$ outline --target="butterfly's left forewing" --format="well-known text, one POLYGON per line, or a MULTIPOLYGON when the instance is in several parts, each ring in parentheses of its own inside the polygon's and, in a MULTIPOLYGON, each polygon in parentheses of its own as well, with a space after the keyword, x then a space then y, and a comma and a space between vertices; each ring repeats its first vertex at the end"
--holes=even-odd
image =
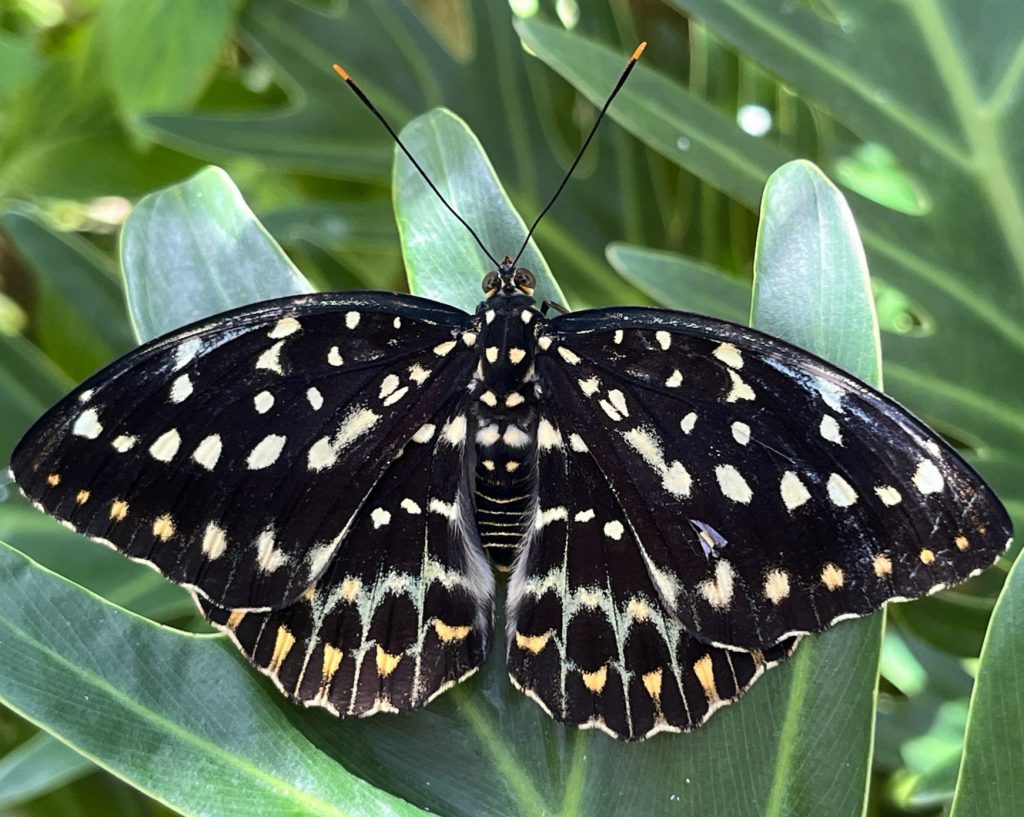
MULTIPOLYGON (((557 400, 559 425, 576 432, 602 470, 660 595, 688 632, 706 641, 736 648, 765 649, 797 633, 817 632, 845 618, 866 614, 889 600, 915 598, 962 581, 992 564, 1010 543, 1011 526, 1004 508, 977 474, 946 443, 897 404, 813 356, 779 340, 731 324, 670 311, 638 308, 574 313, 551 320, 535 365, 540 389, 557 400)), ((565 508, 569 518, 584 509, 572 503, 565 508)))

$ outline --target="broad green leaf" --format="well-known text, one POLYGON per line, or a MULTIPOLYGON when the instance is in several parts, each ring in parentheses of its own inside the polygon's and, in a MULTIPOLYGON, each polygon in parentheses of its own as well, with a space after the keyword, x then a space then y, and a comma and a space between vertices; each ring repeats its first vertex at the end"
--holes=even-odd
MULTIPOLYGON (((404 128, 400 137, 450 204, 466 219, 494 260, 500 262, 504 256, 514 257, 526 238, 527 226, 514 210, 478 140, 459 118, 442 108, 419 117, 404 128), (471 219, 464 213, 485 214, 471 219)), ((486 273, 495 268, 465 227, 447 210, 408 159, 397 150, 394 177, 395 212, 412 291, 431 291, 437 299, 472 312, 482 297, 480 285, 486 273), (465 287, 466 272, 477 277, 474 287, 465 287)), ((532 240, 518 262, 535 273, 537 280, 536 296, 539 304, 547 299, 565 305, 565 298, 532 240)))
POLYGON ((7 463, 18 439, 41 414, 73 385, 69 378, 55 367, 53 363, 25 338, 20 336, 9 337, 0 335, 0 393, 4 396, 0 403, 0 461, 7 463))
POLYGON ((159 800, 186 814, 221 815, 418 815, 422 812, 359 781, 307 742, 290 725, 264 683, 239 661, 224 638, 179 633, 134 616, 69 583, 0 543, 0 639, 5 651, 5 671, 0 677, 0 702, 59 737, 72 748, 159 800), (57 622, 81 622, 83 626, 67 627, 57 622))
POLYGON ((133 323, 139 339, 148 340, 193 321, 260 300, 310 292, 311 287, 247 207, 233 181, 219 168, 207 168, 187 181, 143 198, 129 217, 122 232, 121 258, 133 323))
POLYGON ((728 276, 720 270, 692 259, 676 254, 627 244, 613 243, 606 248, 607 258, 615 270, 659 304, 682 310, 720 318, 738 323, 746 323, 750 313, 750 288, 746 283, 728 276))
POLYGON ((19 37, 4 31, 0 33, 0 64, 5 68, 0 74, 0 102, 4 102, 10 93, 39 73, 43 67, 43 59, 28 37, 19 37))
POLYGON ((1024 669, 1024 649, 1020 635, 1024 626, 1024 560, 1017 558, 994 610, 982 653, 969 711, 963 756, 950 817, 1009 817, 1018 815, 1024 799, 1024 778, 1020 775, 1024 765, 1024 693, 1020 682, 1024 669))
POLYGON ((107 0, 101 8, 99 23, 105 58, 105 78, 128 125, 135 126, 140 115, 150 112, 185 108, 197 99, 214 70, 241 2, 237 0, 148 0, 142 4, 135 0, 107 0))
POLYGON ((0 758, 0 809, 10 809, 60 787, 95 770, 94 764, 73 749, 46 733, 39 733, 0 758))

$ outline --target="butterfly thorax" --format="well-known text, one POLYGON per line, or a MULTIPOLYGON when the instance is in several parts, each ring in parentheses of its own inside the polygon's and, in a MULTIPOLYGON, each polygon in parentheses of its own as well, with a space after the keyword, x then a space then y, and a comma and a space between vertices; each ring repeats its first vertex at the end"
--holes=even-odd
POLYGON ((506 293, 498 290, 478 307, 479 329, 477 343, 479 362, 471 389, 476 445, 475 494, 478 528, 482 543, 497 566, 508 567, 525 532, 533 497, 531 487, 535 479, 537 414, 533 364, 537 330, 544 321, 531 296, 523 292, 506 293))

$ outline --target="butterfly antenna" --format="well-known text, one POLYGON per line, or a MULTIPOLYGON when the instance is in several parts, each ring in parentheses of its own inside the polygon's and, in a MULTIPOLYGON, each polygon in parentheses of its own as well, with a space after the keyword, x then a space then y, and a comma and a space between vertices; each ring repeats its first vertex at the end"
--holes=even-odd
POLYGON ((455 209, 447 200, 416 159, 406 147, 396 132, 381 113, 368 98, 351 77, 341 66, 334 64, 333 69, 349 86, 357 96, 382 124, 398 146, 423 178, 431 189, 453 216, 467 229, 483 252, 497 268, 500 264, 487 249, 474 229, 455 209))
POLYGON ((646 41, 642 41, 636 48, 613 89, 600 110, 586 138, 582 144, 574 160, 547 204, 535 219, 528 232, 523 244, 512 263, 513 268, 525 250, 536 227, 553 205, 568 182, 595 134, 600 123, 611 103, 624 84, 647 45, 646 41))

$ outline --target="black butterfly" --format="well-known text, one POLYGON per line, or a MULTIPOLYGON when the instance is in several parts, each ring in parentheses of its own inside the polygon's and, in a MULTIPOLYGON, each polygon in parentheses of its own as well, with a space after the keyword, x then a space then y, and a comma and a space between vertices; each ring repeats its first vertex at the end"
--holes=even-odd
POLYGON ((916 598, 962 581, 991 565, 1009 544, 1012 526, 998 499, 956 452, 898 404, 805 351, 738 325, 670 310, 620 307, 549 316, 534 303, 534 275, 507 258, 483 279, 485 298, 474 315, 414 296, 381 293, 321 294, 284 298, 218 316, 147 344, 91 378, 38 422, 14 451, 11 475, 36 506, 77 530, 155 568, 193 592, 205 615, 292 699, 346 716, 418 708, 480 668, 493 638, 494 565, 508 570, 507 659, 512 681, 557 720, 629 739, 694 728, 791 652, 800 636, 875 610, 886 601, 916 598))

